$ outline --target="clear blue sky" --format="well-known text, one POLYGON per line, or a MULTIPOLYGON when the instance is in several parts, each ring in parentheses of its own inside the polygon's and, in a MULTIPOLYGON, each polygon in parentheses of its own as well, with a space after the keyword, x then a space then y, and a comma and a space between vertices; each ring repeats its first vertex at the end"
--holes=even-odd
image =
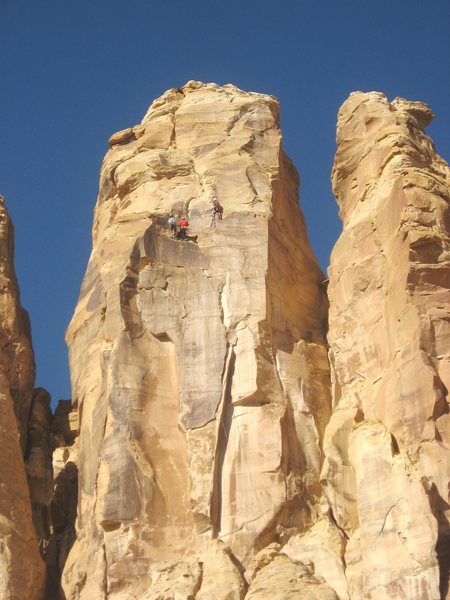
POLYGON ((0 130, 0 193, 4 194, 16 228, 16 265, 24 307, 30 312, 37 365, 37 384, 47 388, 55 400, 71 397, 64 332, 74 310, 91 246, 90 233, 98 183, 99 168, 111 133, 138 123, 155 97, 192 79, 235 84, 243 89, 274 94, 280 100, 285 147, 301 174, 301 204, 308 223, 310 239, 324 270, 327 266, 330 250, 339 234, 340 225, 330 187, 330 174, 335 148, 335 125, 338 108, 352 90, 383 91, 391 100, 396 96, 428 102, 438 117, 427 129, 439 151, 447 160, 450 154, 449 125, 449 44, 450 1, 444 0, 107 0, 0 0, 0 77, 1 93, 0 130))

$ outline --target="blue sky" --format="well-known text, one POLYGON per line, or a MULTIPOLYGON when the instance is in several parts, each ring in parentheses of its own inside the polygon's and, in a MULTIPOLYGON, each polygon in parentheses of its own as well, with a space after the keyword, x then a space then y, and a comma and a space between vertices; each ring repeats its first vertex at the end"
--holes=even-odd
POLYGON ((16 265, 24 307, 30 312, 37 366, 37 384, 48 389, 55 400, 71 397, 64 332, 75 306, 91 246, 90 234, 100 166, 111 133, 138 123, 152 101, 170 87, 180 86, 190 79, 234 84, 243 89, 273 94, 280 100, 285 148, 301 174, 301 201, 313 247, 324 269, 328 266, 329 253, 341 230, 330 186, 330 174, 335 148, 335 125, 338 108, 352 90, 382 91, 391 99, 397 96, 428 102, 438 117, 427 129, 441 155, 449 159, 449 43, 450 1, 444 0, 199 0, 0 0, 0 188, 14 221, 16 233, 16 265))

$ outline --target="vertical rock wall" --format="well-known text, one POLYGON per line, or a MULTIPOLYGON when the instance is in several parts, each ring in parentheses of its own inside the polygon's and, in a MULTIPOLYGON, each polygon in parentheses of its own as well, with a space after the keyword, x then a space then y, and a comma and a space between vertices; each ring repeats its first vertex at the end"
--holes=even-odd
POLYGON ((50 407, 51 398, 48 392, 42 388, 36 388, 33 394, 29 420, 27 449, 25 459, 25 466, 29 487, 33 520, 42 556, 46 556, 47 542, 50 535, 51 523, 50 506, 53 494, 52 443, 50 432, 52 414, 50 407))
MULTIPOLYGON (((323 277, 310 249, 298 203, 298 175, 282 149, 277 102, 270 96, 243 92, 230 85, 222 87, 191 82, 182 88, 170 90, 152 104, 142 124, 114 135, 103 164, 93 230, 93 248, 76 311, 68 330, 73 396, 80 417, 78 534, 62 579, 67 599, 157 599, 165 597, 243 598, 246 585, 240 574, 254 554, 271 542, 285 540, 294 533, 304 532, 317 520, 323 432, 330 413, 327 354, 323 339, 327 307, 320 285, 323 277), (165 226, 169 213, 187 217, 199 243, 172 240, 165 226), (217 194, 224 208, 224 220, 211 224, 211 197, 217 194), (225 596, 227 585, 213 577, 215 563, 235 595, 225 596)), ((296 563, 284 556, 283 564, 294 570, 296 563)))
POLYGON ((0 422, 0 449, 1 453, 0 468, 0 598, 7 600, 41 600, 44 583, 44 566, 39 555, 38 545, 32 521, 31 506, 23 458, 27 445, 27 431, 34 381, 34 361, 31 346, 28 316, 20 305, 18 288, 13 265, 13 228, 2 197, 0 197, 0 422))
MULTIPOLYGON (((56 454, 69 484, 79 463, 78 535, 63 572, 63 586, 68 600, 160 600, 167 597, 284 599, 295 598, 434 600, 447 597, 449 558, 449 342, 449 174, 423 130, 433 116, 426 105, 398 99, 390 104, 382 94, 352 94, 338 115, 338 149, 332 179, 345 229, 333 252, 330 269, 330 352, 333 394, 331 415, 326 348, 323 339, 326 306, 321 286, 322 275, 312 255, 297 202, 298 175, 281 148, 277 102, 268 96, 243 92, 234 87, 192 82, 155 100, 141 124, 113 135, 103 166, 93 228, 93 249, 76 311, 68 332, 75 409, 80 419, 80 438, 73 447, 62 446, 56 454), (187 215, 197 243, 172 240, 166 225, 168 214, 187 215), (225 209, 223 221, 211 221, 211 196, 218 195, 225 209)), ((61 520, 61 532, 71 537, 71 524, 61 520)))
POLYGON ((50 534, 46 541, 45 561, 47 566, 47 580, 45 600, 66 600, 61 587, 61 577, 67 557, 76 537, 75 528, 78 494, 78 474, 77 461, 78 445, 77 441, 78 425, 78 414, 72 408, 70 400, 60 400, 57 406, 50 425, 53 450, 53 492, 47 508, 49 512, 50 534))
POLYGON ((333 185, 345 228, 333 251, 329 273, 330 325, 329 338, 333 376, 333 415, 326 431, 324 448, 326 456, 322 477, 337 523, 349 538, 345 558, 350 598, 423 600, 444 598, 448 589, 449 543, 450 416, 447 396, 450 385, 450 250, 449 169, 422 130, 434 116, 425 104, 397 99, 391 103, 380 93, 353 93, 339 111, 337 140, 338 146, 333 173, 333 185))

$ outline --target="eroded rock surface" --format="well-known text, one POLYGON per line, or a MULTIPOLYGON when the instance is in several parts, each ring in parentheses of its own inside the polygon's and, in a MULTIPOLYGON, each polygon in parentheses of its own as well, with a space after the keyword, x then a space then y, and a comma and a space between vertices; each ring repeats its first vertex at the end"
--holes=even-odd
POLYGON ((336 592, 325 583, 323 579, 316 577, 307 566, 300 562, 294 561, 284 555, 277 555, 269 564, 258 571, 245 600, 339 600, 336 592))
POLYGON ((33 519, 42 555, 46 552, 46 542, 50 535, 51 518, 50 513, 50 505, 53 493, 52 442, 50 435, 51 421, 52 417, 50 406, 51 399, 49 393, 42 388, 36 388, 33 393, 28 430, 28 439, 25 460, 25 467, 28 480, 33 519))
POLYGON ((330 320, 329 339, 333 386, 331 415, 327 352, 323 339, 326 317, 321 273, 309 247, 297 197, 298 177, 281 146, 277 104, 273 97, 243 92, 234 87, 191 82, 168 92, 153 103, 141 124, 113 135, 102 169, 93 230, 93 248, 78 305, 68 331, 75 412, 63 407, 54 458, 55 474, 69 521, 60 513, 61 568, 73 538, 74 478, 79 467, 77 539, 66 562, 62 583, 67 600, 252 599, 437 600, 448 595, 449 539, 449 341, 449 172, 423 130, 433 116, 426 104, 397 99, 391 103, 380 93, 353 93, 339 112, 338 147, 332 179, 345 229, 333 252, 329 274, 330 320), (166 226, 168 214, 187 215, 198 243, 174 241, 166 226), (225 210, 223 221, 211 222, 211 200, 217 194, 225 210), (80 437, 74 442, 79 417, 80 437))
POLYGON ((50 514, 49 522, 50 526, 50 534, 48 538, 45 559, 47 567, 47 582, 45 600, 66 600, 61 587, 61 578, 64 566, 71 548, 76 538, 75 526, 78 498, 78 412, 69 400, 60 400, 57 406, 51 422, 51 429, 53 448, 52 460, 53 464, 53 491, 48 509, 50 514))
POLYGON ((333 374, 333 415, 327 428, 324 446, 326 458, 322 476, 337 524, 349 538, 346 550, 346 573, 351 598, 428 600, 444 597, 448 590, 449 542, 450 416, 447 396, 450 385, 450 251, 449 170, 422 129, 434 117, 427 105, 398 98, 391 103, 380 93, 353 93, 339 111, 337 140, 338 146, 333 173, 333 185, 345 229, 333 250, 329 272, 330 325, 329 336, 333 374))
MULTIPOLYGON (((64 570, 63 585, 68 600, 192 598, 197 592, 203 599, 215 585, 210 565, 220 563, 233 584, 228 598, 241 598, 246 586, 241 574, 255 554, 267 545, 306 531, 316 522, 320 495, 321 441, 330 413, 327 351, 323 339, 326 316, 325 296, 320 286, 323 276, 311 252, 298 202, 298 175, 282 149, 277 102, 273 97, 192 81, 182 88, 170 90, 153 103, 140 125, 113 135, 103 164, 93 230, 93 248, 77 308, 67 333, 74 397, 80 416, 78 533, 64 570), (199 243, 174 241, 165 226, 169 213, 187 216, 199 243), (216 193, 224 208, 224 220, 211 224, 211 198, 216 193), (220 539, 230 550, 209 544, 220 539)), ((335 593, 321 579, 302 582, 314 590, 326 589, 326 595, 305 597, 335 598, 335 593)), ((281 575, 303 568, 285 555, 281 575)), ((265 598, 250 587, 251 598, 265 598)), ((274 572, 265 571, 258 583, 274 572)))
POLYGON ((38 544, 32 520, 32 512, 23 456, 27 446, 27 432, 34 381, 34 360, 31 346, 28 316, 20 305, 19 292, 13 265, 13 228, 2 197, 0 197, 0 421, 0 598, 7 600, 29 599, 40 600, 44 584, 44 566, 39 555, 38 544))

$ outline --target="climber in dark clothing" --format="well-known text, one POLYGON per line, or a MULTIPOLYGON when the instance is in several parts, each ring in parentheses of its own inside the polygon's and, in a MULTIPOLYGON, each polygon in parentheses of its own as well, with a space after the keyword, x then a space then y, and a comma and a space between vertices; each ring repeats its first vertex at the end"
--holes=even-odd
POLYGON ((220 203, 220 202, 216 196, 214 196, 212 200, 213 207, 213 211, 217 216, 220 220, 222 220, 223 212, 223 208, 220 203))

